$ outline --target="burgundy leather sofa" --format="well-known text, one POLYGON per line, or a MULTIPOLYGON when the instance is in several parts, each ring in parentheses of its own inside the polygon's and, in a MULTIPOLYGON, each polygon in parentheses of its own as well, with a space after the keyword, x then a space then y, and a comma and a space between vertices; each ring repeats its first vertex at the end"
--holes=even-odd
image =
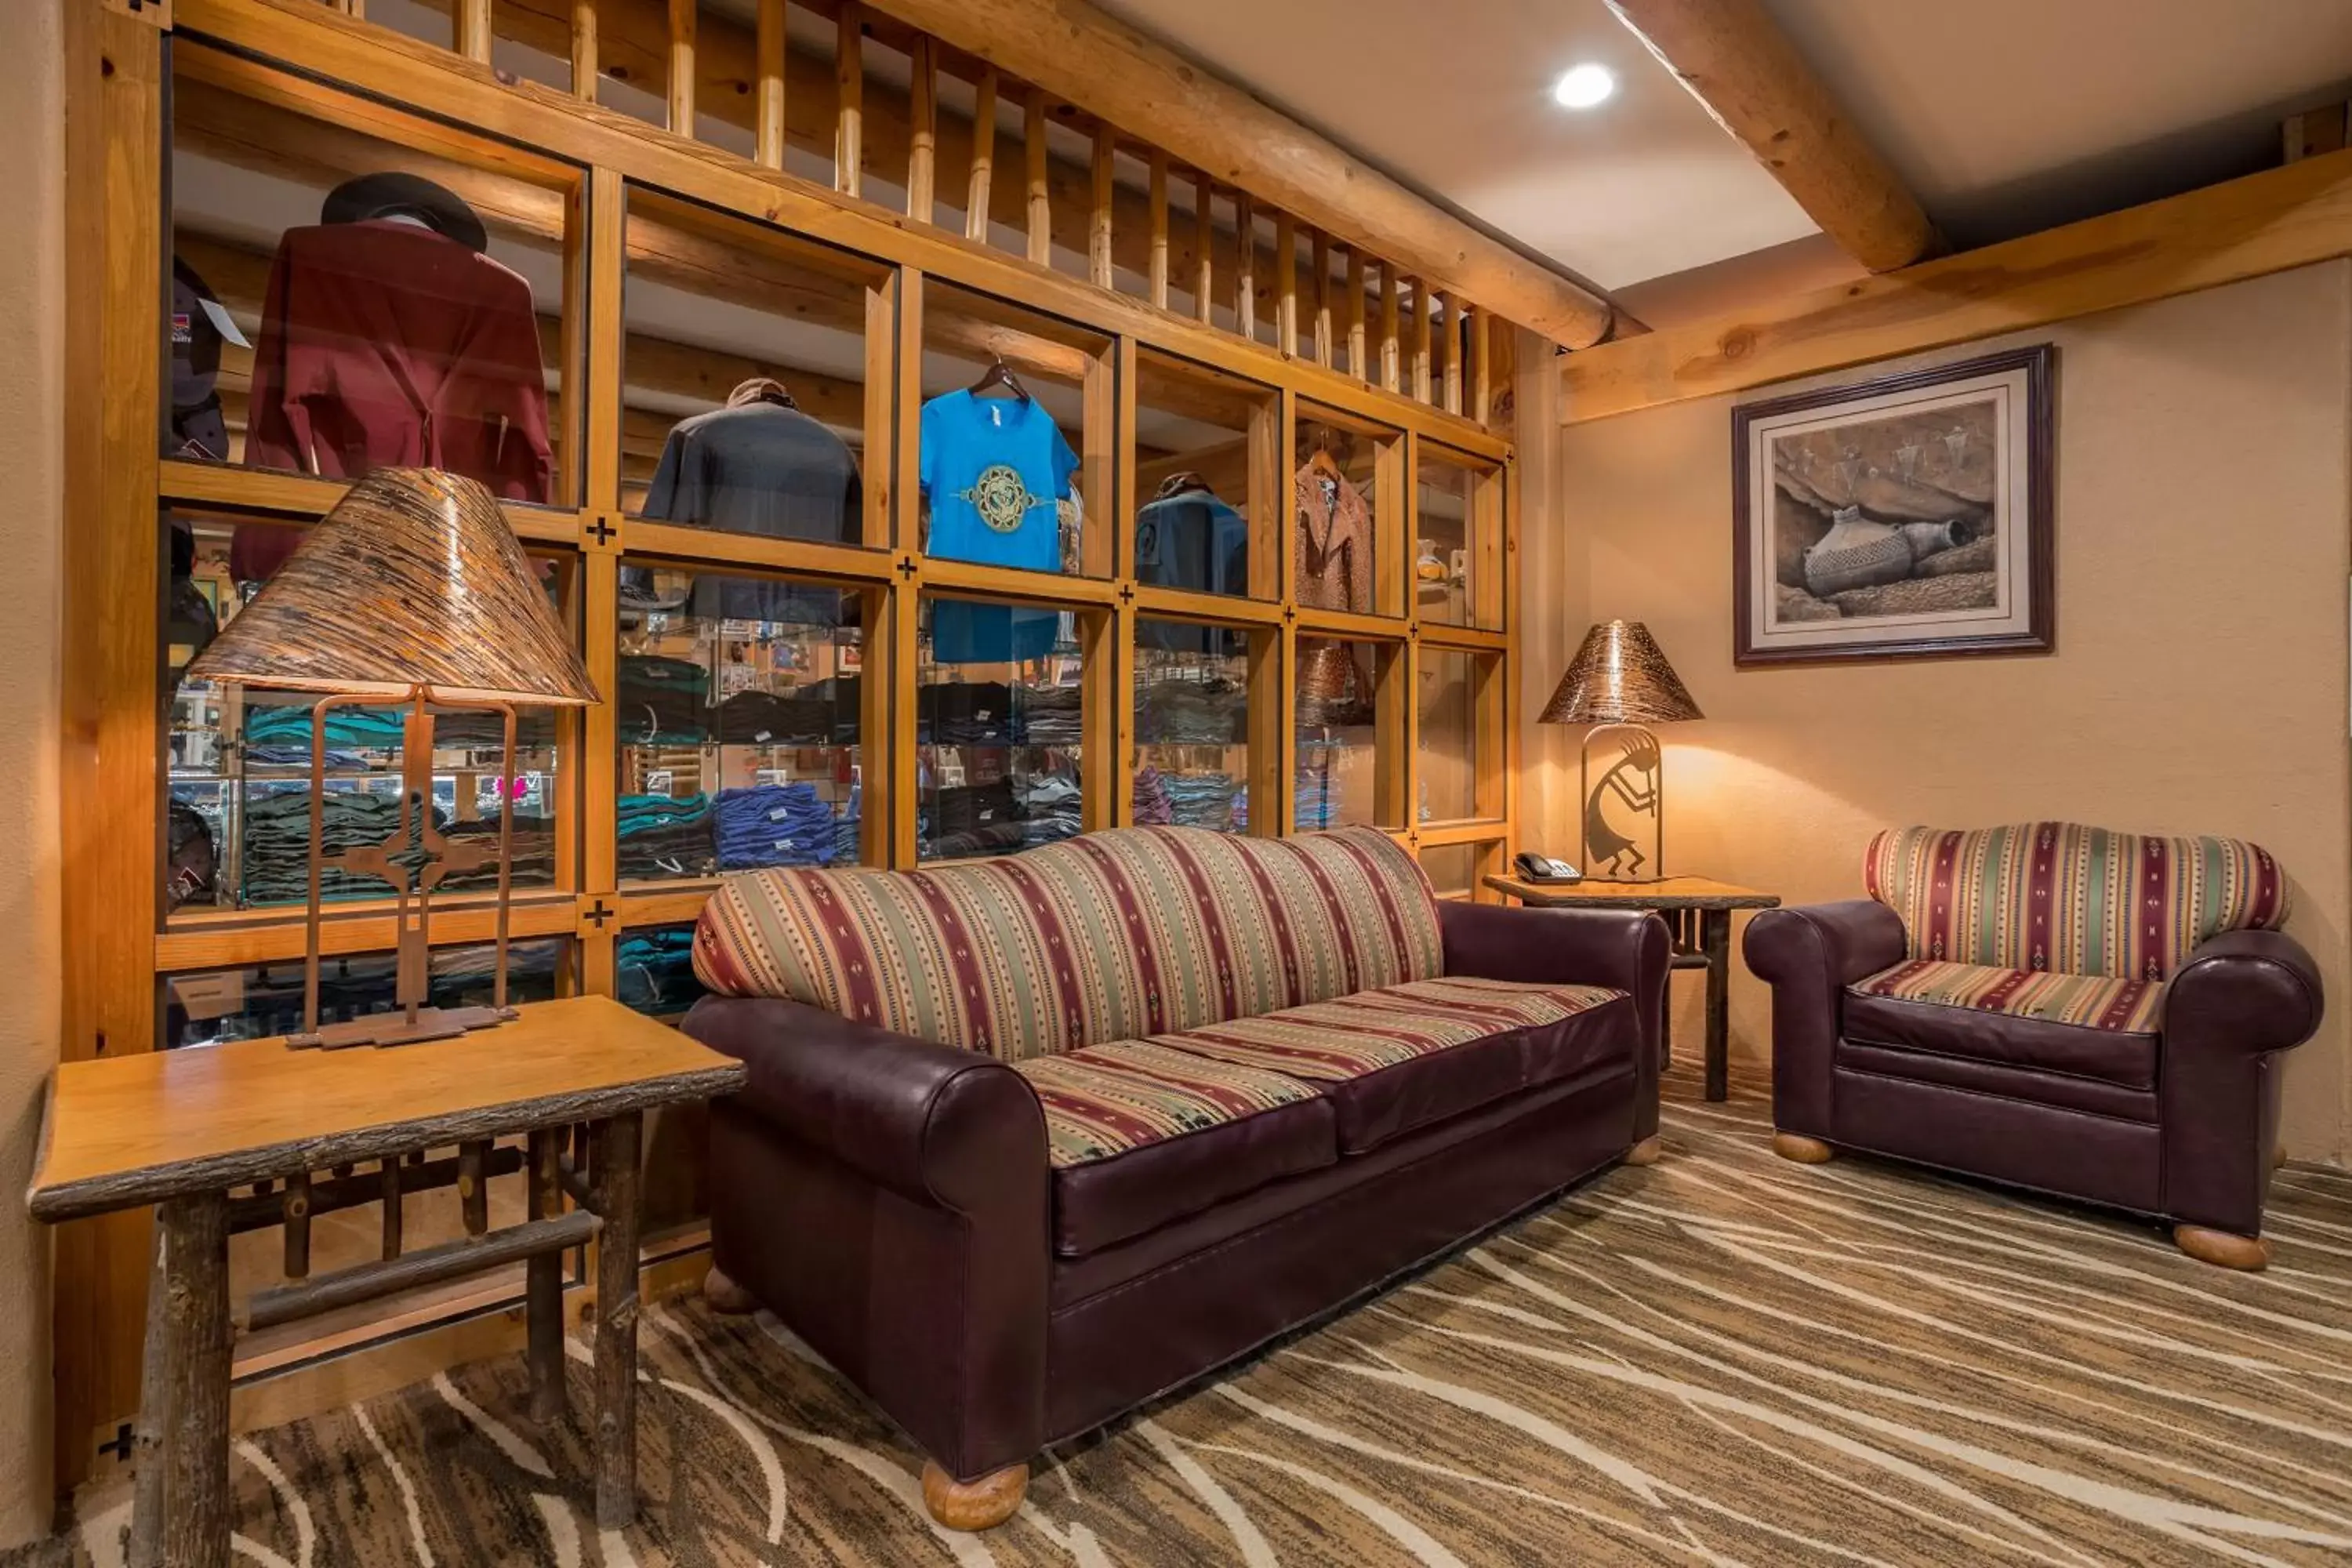
MULTIPOLYGON (((843 905, 909 897, 906 874, 784 872, 730 882, 698 928, 697 966, 728 995, 698 1003, 687 1032, 750 1066, 748 1088, 715 1107, 710 1138, 714 1269, 706 1292, 723 1311, 766 1306, 890 1415, 931 1458, 924 1487, 934 1515, 955 1528, 986 1528, 1018 1508, 1033 1456, 1216 1369, 1613 1163, 1656 1157, 1658 1026, 1668 962, 1667 931, 1653 916, 1437 903, 1404 854, 1374 833, 1239 841, 1178 828, 1103 833, 1013 858, 919 874, 935 906, 950 888, 967 914, 1012 868, 1038 871, 1024 887, 1031 904, 1075 910, 1085 892, 1035 890, 1093 874, 1109 844, 1112 867, 1174 847, 1209 860, 1240 856, 1255 877, 1288 855, 1396 858, 1379 868, 1431 923, 1427 960, 1444 978, 1607 988, 1574 1016, 1536 1027, 1504 1028, 1354 1076, 1314 1083, 1307 1098, 1082 1163, 1065 1164, 1062 1071, 1105 1054, 1084 1043, 1055 1068, 922 1038, 801 1000, 746 990, 808 990, 808 973, 849 973, 879 954, 830 949, 797 974, 745 973, 803 939, 795 921, 824 915, 850 930, 843 905)), ((1208 893, 1232 936, 1266 911, 1219 874, 1208 893)), ((1118 965, 1097 945, 1065 981, 1085 984, 1118 965)), ((1275 918, 1286 941, 1317 915, 1296 905, 1275 918)))
POLYGON ((2284 878, 2260 847, 2231 839, 2145 837, 2059 822, 1969 831, 1909 828, 1880 835, 1865 858, 1869 899, 1759 913, 1744 936, 1748 965, 1772 986, 1775 1148, 1787 1159, 1817 1163, 1843 1146, 2160 1218, 2189 1255, 2227 1268, 2262 1268, 2268 1258, 2260 1232, 2274 1149, 2284 1054, 2314 1034, 2323 1007, 2320 980, 2309 954, 2279 929, 2289 912, 2284 878))

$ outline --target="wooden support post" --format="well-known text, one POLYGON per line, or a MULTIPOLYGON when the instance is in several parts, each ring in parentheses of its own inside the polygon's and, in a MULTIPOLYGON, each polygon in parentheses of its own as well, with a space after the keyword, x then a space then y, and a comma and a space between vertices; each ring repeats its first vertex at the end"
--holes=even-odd
POLYGON ((1194 171, 1196 279, 1193 290, 1196 320, 1205 324, 1213 321, 1214 284, 1213 245, 1215 235, 1213 217, 1214 184, 1204 171, 1194 171))
POLYGON ((696 48, 698 0, 668 0, 669 39, 667 86, 667 126, 673 133, 692 138, 695 133, 696 48))
POLYGON ((1448 293, 1437 295, 1437 309, 1440 312, 1440 352, 1444 357, 1444 408, 1447 414, 1460 414, 1463 409, 1463 310, 1460 300, 1448 293))
POLYGON ((1348 252, 1346 277, 1349 370, 1358 382, 1369 381, 1368 343, 1364 258, 1361 248, 1350 246, 1348 252))
POLYGON ((1092 205, 1089 221, 1088 277, 1097 287, 1109 289, 1116 287, 1113 253, 1116 132, 1108 124, 1098 122, 1095 131, 1092 157, 1092 205))
POLYGON ((1330 285, 1331 257, 1329 237, 1318 228, 1314 232, 1311 248, 1314 358, 1318 365, 1328 369, 1332 364, 1335 352, 1334 323, 1330 285))
POLYGON ((788 46, 785 0, 758 0, 755 44, 755 160, 765 166, 779 170, 785 166, 787 134, 788 46))
POLYGON ((1150 300, 1157 309, 1168 309, 1170 290, 1170 220, 1168 186, 1169 159, 1164 151, 1154 149, 1150 154, 1149 181, 1150 242, 1146 288, 1150 300))
POLYGON ((862 194, 863 124, 863 87, 862 43, 865 25, 863 8, 856 0, 844 0, 839 12, 836 37, 835 72, 837 104, 835 143, 835 188, 842 194, 855 198, 862 194))
POLYGON ((158 1206, 158 1222, 165 1233, 166 1306, 162 1315, 163 1344, 148 1348, 150 1355, 160 1355, 175 1393, 164 1437, 163 1518, 159 1535, 161 1562, 172 1568, 227 1568, 230 1531, 228 1402, 233 1331, 230 1315, 226 1194, 215 1193, 172 1199, 158 1206))
POLYGON ((1234 317, 1236 331, 1248 340, 1255 341, 1257 297, 1255 207, 1247 191, 1234 191, 1236 258, 1234 317))
MULTIPOLYGON (((562 1308, 564 1255, 551 1252, 533 1256, 527 1264, 527 1302, 528 1362, 530 1378, 530 1416, 541 1423, 561 1419, 566 1408, 562 1308)), ((540 1128, 530 1134, 528 1217, 533 1221, 555 1218, 563 1212, 564 1199, 561 1173, 563 1130, 540 1128)))
POLYGON ((908 163, 907 188, 908 216, 922 223, 934 221, 937 137, 937 88, 936 45, 929 34, 918 35, 911 48, 908 163))
POLYGON ((159 1222, 153 1228, 138 1416, 133 1437, 133 1497, 131 1528, 124 1562, 134 1566, 159 1563, 162 1533, 168 1508, 164 1438, 173 1423, 174 1370, 164 1352, 170 1319, 171 1286, 170 1231, 159 1222))
POLYGON ((397 1155, 385 1157, 381 1163, 378 1175, 382 1258, 387 1261, 400 1257, 404 1245, 404 1186, 400 1159, 397 1155))
POLYGON ((1432 354, 1434 297, 1426 279, 1415 278, 1413 284, 1410 394, 1418 401, 1427 404, 1433 399, 1432 354))
POLYGON ((595 1150, 594 1171, 604 1226, 599 1244, 598 1325, 593 1357, 596 1387, 597 1517, 600 1529, 619 1531, 635 1521, 636 1346, 639 1309, 638 1210, 641 1112, 630 1111, 595 1124, 592 1133, 595 1150))
POLYGON ((1383 261, 1381 268, 1381 387, 1394 394, 1402 390, 1400 321, 1400 279, 1394 263, 1383 261))
POLYGON ((1024 160, 1027 204, 1027 259, 1039 265, 1051 266, 1052 251, 1050 189, 1046 136, 1047 107, 1043 90, 1032 88, 1024 103, 1024 160))
POLYGON ((1468 317, 1470 378, 1470 417, 1483 426, 1489 423, 1492 416, 1492 317, 1484 307, 1475 307, 1468 317))
POLYGON ((459 1150, 459 1170, 457 1186, 465 1230, 469 1237, 479 1237, 488 1232, 488 1225, 487 1158, 489 1146, 487 1142, 478 1141, 462 1143, 459 1150))
POLYGON ((492 40, 491 0, 459 0, 457 16, 457 50, 467 59, 478 64, 488 64, 491 58, 492 40))
POLYGON ((983 68, 976 84, 971 164, 966 202, 966 237, 984 245, 989 239, 989 217, 997 131, 998 74, 993 68, 983 68))
POLYGON ((1287 211, 1277 214, 1276 249, 1276 345, 1284 354, 1296 356, 1298 347, 1298 303, 1296 222, 1287 211))
POLYGON ((282 1272, 288 1279, 303 1280, 310 1271, 311 1201, 311 1181, 308 1171, 290 1175, 279 1199, 283 1243, 282 1272))
POLYGON ((572 0, 572 91, 577 99, 593 103, 596 100, 599 68, 599 0, 572 0))

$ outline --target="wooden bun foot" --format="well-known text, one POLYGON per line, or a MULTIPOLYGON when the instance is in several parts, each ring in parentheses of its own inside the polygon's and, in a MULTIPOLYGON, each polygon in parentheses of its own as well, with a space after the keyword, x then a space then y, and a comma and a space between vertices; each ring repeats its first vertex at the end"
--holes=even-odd
POLYGON ((737 1316, 749 1314, 758 1310, 759 1303, 750 1292, 715 1266, 707 1272, 702 1288, 703 1298, 712 1310, 721 1315, 737 1316))
POLYGON ((967 1531, 985 1531, 1005 1521, 1019 1509, 1025 1496, 1031 1468, 1026 1463, 1011 1466, 969 1483, 953 1480, 935 1461, 926 1460, 921 1480, 924 1500, 931 1517, 947 1529, 967 1531))
POLYGON ((1773 1152, 1780 1157, 1796 1163, 1812 1164, 1826 1163, 1834 1157, 1832 1146, 1818 1138, 1776 1131, 1772 1142, 1773 1152))
POLYGON ((1660 1135, 1653 1133, 1633 1145, 1623 1158, 1623 1163, 1632 1166, 1645 1166, 1655 1163, 1662 1155, 1662 1141, 1660 1135))
POLYGON ((2174 1227, 2173 1237, 2178 1247, 2189 1257, 2209 1265, 2243 1271, 2261 1271, 2269 1262, 2269 1248, 2263 1239, 2200 1226, 2182 1225, 2174 1227))

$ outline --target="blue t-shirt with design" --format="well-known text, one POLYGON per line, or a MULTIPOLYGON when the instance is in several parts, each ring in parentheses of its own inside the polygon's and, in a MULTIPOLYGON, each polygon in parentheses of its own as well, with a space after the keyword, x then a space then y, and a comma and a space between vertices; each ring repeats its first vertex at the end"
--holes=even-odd
POLYGON ((1079 461, 1048 412, 1028 398, 977 398, 965 389, 930 400, 920 415, 920 485, 931 509, 928 549, 934 556, 1009 567, 1057 572, 1061 563, 1057 500, 1068 497, 1070 478, 1079 461))

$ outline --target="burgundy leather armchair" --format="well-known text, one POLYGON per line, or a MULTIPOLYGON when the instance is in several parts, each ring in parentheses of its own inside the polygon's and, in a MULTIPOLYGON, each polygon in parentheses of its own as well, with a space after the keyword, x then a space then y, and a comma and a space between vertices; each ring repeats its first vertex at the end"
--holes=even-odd
POLYGON ((2145 838, 2056 822, 1965 832, 1915 828, 1880 835, 1866 859, 1870 899, 1759 913, 1744 937, 1748 964, 1772 986, 1775 1151, 1809 1163, 1848 1147, 2147 1215, 2168 1223, 2182 1250, 2208 1263, 2251 1270, 2267 1263, 2261 1225, 2275 1142, 2283 1053, 2311 1037, 2321 1016, 2322 984, 2308 952, 2276 928, 2288 912, 2284 882, 2267 853, 2237 840, 2145 838))

